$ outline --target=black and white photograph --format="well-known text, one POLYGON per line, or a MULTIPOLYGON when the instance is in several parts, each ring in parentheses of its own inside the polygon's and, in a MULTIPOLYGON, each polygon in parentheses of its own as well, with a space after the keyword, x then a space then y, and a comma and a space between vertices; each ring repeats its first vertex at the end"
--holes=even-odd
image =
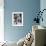
POLYGON ((12 15, 12 25, 15 26, 23 26, 23 12, 13 12, 12 15))

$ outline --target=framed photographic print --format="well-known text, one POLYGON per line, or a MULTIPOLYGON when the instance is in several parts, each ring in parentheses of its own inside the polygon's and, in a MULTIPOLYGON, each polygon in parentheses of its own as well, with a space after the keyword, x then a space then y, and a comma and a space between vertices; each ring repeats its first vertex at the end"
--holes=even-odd
POLYGON ((12 26, 23 26, 23 12, 12 12, 12 26))

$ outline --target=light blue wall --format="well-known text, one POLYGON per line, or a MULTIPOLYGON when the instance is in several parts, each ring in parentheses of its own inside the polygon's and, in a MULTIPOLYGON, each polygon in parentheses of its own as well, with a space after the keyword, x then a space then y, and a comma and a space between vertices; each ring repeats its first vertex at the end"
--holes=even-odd
POLYGON ((5 0, 4 3, 5 1, 4 6, 5 4, 4 11, 4 34, 5 38, 4 36, 5 40, 10 41, 17 41, 21 38, 25 36, 30 30, 31 32, 32 26, 32 20, 35 16, 36 18, 36 16, 35 12, 39 11, 40 7, 40 0, 5 0), (23 15, 24 17, 24 26, 22 27, 18 27, 12 26, 12 12, 16 11, 14 12, 18 11, 16 12, 21 11, 25 14, 23 15))
MULTIPOLYGON (((43 23, 41 20, 40 25, 41 25, 46 27, 46 11, 44 11, 42 16, 43 18, 43 23)), ((40 10, 43 11, 41 10, 46 9, 46 0, 41 0, 40 3, 40 10)))

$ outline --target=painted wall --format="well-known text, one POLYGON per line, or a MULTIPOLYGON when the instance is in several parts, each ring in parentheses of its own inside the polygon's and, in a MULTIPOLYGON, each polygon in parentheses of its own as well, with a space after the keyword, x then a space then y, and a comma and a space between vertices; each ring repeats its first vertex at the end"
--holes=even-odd
MULTIPOLYGON (((42 18, 43 16, 43 23, 41 20, 40 25, 41 25, 46 27, 46 19, 45 21, 46 17, 46 10, 43 12, 42 18)), ((46 4, 46 0, 40 0, 40 7, 41 11, 44 9, 46 9, 46 4)))
POLYGON ((28 32, 32 30, 32 21, 35 16, 36 18, 36 14, 35 13, 39 11, 40 7, 40 0, 5 0, 4 3, 5 1, 4 6, 5 4, 4 11, 4 37, 5 35, 4 39, 8 41, 17 41, 21 38, 25 36, 28 32), (18 27, 12 26, 12 12, 16 11, 14 12, 22 11, 24 15, 23 14, 24 18, 24 26, 22 27, 18 27))

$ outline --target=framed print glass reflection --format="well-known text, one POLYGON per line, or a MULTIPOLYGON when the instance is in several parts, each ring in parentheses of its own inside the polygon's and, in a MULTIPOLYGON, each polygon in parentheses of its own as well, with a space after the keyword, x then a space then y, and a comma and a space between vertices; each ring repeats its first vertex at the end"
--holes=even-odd
POLYGON ((23 26, 23 12, 12 12, 12 26, 23 26))

